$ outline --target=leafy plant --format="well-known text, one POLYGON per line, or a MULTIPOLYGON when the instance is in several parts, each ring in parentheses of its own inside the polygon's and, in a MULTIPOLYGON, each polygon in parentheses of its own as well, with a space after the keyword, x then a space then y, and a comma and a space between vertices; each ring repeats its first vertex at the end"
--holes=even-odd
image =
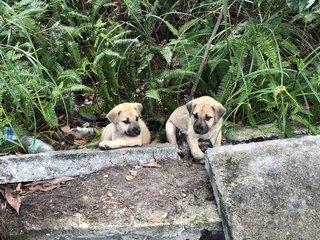
MULTIPOLYGON (((265 11, 265 4, 259 2, 256 6, 260 15, 258 19, 250 18, 233 27, 230 35, 226 36, 225 40, 219 41, 211 50, 211 58, 208 63, 209 74, 217 77, 208 80, 219 82, 214 84, 219 88, 219 92, 207 91, 229 108, 229 120, 231 116, 233 121, 253 125, 275 122, 280 131, 281 137, 292 136, 291 122, 298 122, 306 127, 313 133, 319 131, 313 126, 320 117, 315 110, 319 104, 319 88, 317 65, 319 61, 319 46, 312 49, 310 56, 304 56, 304 52, 295 42, 304 41, 305 34, 292 36, 292 32, 296 31, 295 26, 289 24, 284 20, 289 17, 289 10, 285 7, 278 12, 270 11, 265 11), (303 67, 307 61, 309 63, 307 69, 303 67), (308 76, 303 74, 308 71, 308 76), (220 75, 216 76, 217 71, 220 75)), ((308 46, 313 46, 310 42, 308 46)))
POLYGON ((1 13, 0 24, 0 29, 3 39, 0 43, 0 84, 1 88, 0 93, 1 131, 3 134, 3 127, 8 126, 12 127, 16 136, 26 134, 31 131, 35 133, 45 122, 50 128, 56 128, 58 125, 58 120, 55 109, 59 106, 66 107, 63 93, 62 84, 58 85, 50 71, 39 61, 39 48, 35 45, 38 42, 33 39, 38 29, 36 20, 45 13, 46 6, 43 2, 37 1, 23 1, 15 3, 14 8, 3 2, 0 2, 1 13))
POLYGON ((250 1, 172 1, 135 1, 117 1, 103 0, 93 1, 33 0, 13 1, 0 2, 0 142, 4 138, 2 129, 6 126, 12 127, 16 135, 29 134, 35 135, 44 129, 58 131, 60 125, 70 123, 75 118, 95 119, 112 108, 116 104, 126 101, 139 101, 145 105, 144 115, 150 126, 161 135, 167 116, 178 106, 195 96, 211 95, 224 104, 228 110, 226 121, 255 126, 264 123, 271 123, 279 128, 282 137, 292 136, 292 123, 299 123, 305 126, 313 133, 319 132, 316 126, 320 118, 319 102, 320 67, 319 3, 313 0, 297 1, 292 0, 250 1))

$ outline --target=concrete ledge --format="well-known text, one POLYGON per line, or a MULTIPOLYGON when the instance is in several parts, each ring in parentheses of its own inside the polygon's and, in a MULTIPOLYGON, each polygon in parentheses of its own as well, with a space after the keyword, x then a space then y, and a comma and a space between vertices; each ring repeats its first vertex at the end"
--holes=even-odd
POLYGON ((296 139, 276 140, 258 143, 242 144, 234 146, 225 146, 213 149, 209 149, 206 153, 206 165, 225 232, 226 239, 234 239, 238 240, 247 239, 304 239, 309 240, 318 239, 320 235, 320 166, 319 162, 320 156, 320 136, 310 136, 296 139))
POLYGON ((80 150, 59 151, 37 154, 30 154, 15 156, 12 155, 0 157, 0 184, 19 182, 25 182, 51 179, 63 176, 72 176, 88 174, 99 170, 104 167, 116 166, 133 165, 166 159, 180 159, 172 145, 168 144, 156 144, 141 147, 129 148, 125 148, 113 150, 86 149, 80 150))
MULTIPOLYGON (((160 162, 161 168, 134 168, 129 166, 119 167, 110 167, 82 177, 78 177, 49 192, 30 192, 24 195, 19 216, 11 209, 3 210, 4 216, 0 221, 0 239, 3 233, 4 239, 19 240, 98 240, 102 239, 117 240, 186 240, 213 239, 222 240, 222 227, 219 215, 212 199, 211 189, 209 188, 207 175, 203 165, 191 164, 176 160, 169 161, 169 159, 178 159, 174 148, 166 144, 146 148, 120 149, 116 151, 88 151, 97 153, 96 158, 107 153, 116 153, 123 157, 121 162, 116 162, 114 155, 109 155, 114 165, 121 164, 136 164, 145 161, 153 161, 162 158, 169 158, 160 162), (128 181, 127 177, 131 169, 137 169, 137 177, 133 180, 128 181), (135 152, 134 154, 126 154, 129 150, 135 152)), ((80 151, 76 151, 70 158, 75 161, 85 161, 77 157, 80 151)), ((95 161, 93 155, 87 154, 91 162, 95 161)), ((63 161, 58 164, 62 165, 63 161)))
MULTIPOLYGON (((264 125, 259 125, 256 127, 245 126, 233 125, 231 128, 231 134, 229 134, 227 139, 224 139, 224 142, 228 143, 231 142, 236 144, 253 142, 270 140, 279 138, 279 129, 273 124, 262 124, 264 125)), ((292 125, 294 137, 299 137, 306 136, 311 134, 309 130, 301 125, 294 124, 292 125)), ((320 131, 320 127, 318 127, 319 129, 320 131)))
POLYGON ((197 240, 203 236, 203 231, 210 232, 211 236, 222 231, 221 221, 216 209, 213 204, 206 204, 198 207, 188 208, 184 214, 172 222, 154 223, 137 221, 129 223, 120 222, 116 222, 112 220, 101 219, 93 221, 89 221, 80 213, 66 219, 61 219, 60 222, 52 222, 48 219, 43 222, 40 226, 28 226, 26 230, 28 233, 18 236, 11 236, 10 239, 15 240, 52 240, 56 239, 75 240, 83 239, 90 240, 106 239, 113 240, 132 240, 136 239, 169 240, 186 240, 184 239, 197 240))

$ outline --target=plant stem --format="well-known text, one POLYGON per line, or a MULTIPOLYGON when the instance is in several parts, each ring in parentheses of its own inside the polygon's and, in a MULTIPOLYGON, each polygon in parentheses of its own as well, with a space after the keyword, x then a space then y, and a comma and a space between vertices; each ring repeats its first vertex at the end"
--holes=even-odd
POLYGON ((217 31, 222 19, 223 13, 223 8, 221 8, 217 21, 209 39, 209 40, 207 43, 207 45, 199 67, 197 75, 198 75, 192 87, 191 92, 191 97, 193 98, 196 90, 202 73, 207 62, 208 56, 212 42, 216 35, 217 31))

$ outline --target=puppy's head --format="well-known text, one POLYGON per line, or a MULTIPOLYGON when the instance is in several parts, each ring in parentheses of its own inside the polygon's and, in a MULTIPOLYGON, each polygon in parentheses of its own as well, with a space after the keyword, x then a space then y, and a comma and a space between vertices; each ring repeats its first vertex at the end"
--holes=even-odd
POLYGON ((195 133, 200 135, 205 134, 213 127, 217 124, 219 120, 223 117, 226 111, 226 109, 219 102, 208 96, 204 96, 190 101, 186 104, 187 109, 190 115, 189 121, 193 125, 193 129, 195 133))
POLYGON ((137 136, 139 135, 141 131, 139 123, 141 115, 140 115, 143 108, 142 104, 138 103, 122 103, 113 108, 107 115, 107 117, 115 126, 116 131, 120 134, 126 135, 132 137, 137 136))

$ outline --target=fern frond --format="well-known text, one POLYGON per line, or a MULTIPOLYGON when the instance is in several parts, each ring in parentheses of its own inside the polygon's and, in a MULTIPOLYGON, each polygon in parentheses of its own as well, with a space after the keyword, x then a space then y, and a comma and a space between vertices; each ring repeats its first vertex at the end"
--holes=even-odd
POLYGON ((126 46, 134 44, 138 44, 140 43, 138 39, 136 38, 134 39, 118 39, 113 41, 114 44, 118 46, 122 46, 122 45, 126 46))
POLYGON ((126 5, 128 9, 128 14, 134 18, 138 20, 141 20, 143 15, 141 13, 141 1, 139 0, 124 0, 124 2, 126 5))
POLYGON ((94 60, 93 65, 96 67, 103 58, 107 57, 109 60, 109 61, 114 58, 124 59, 124 57, 122 57, 119 53, 109 49, 106 49, 106 50, 96 56, 94 60), (111 58, 108 58, 109 57, 111 58))
POLYGON ((228 104, 228 100, 229 98, 232 99, 233 95, 239 80, 235 77, 233 68, 234 67, 230 66, 229 70, 224 76, 222 79, 220 85, 219 83, 218 91, 215 96, 218 101, 225 104, 228 104))
POLYGON ((256 37, 255 40, 258 48, 261 52, 261 53, 267 57, 267 61, 269 61, 272 65, 269 67, 280 68, 278 56, 278 51, 276 47, 276 45, 270 34, 266 34, 264 31, 260 31, 256 33, 256 37))
POLYGON ((171 70, 163 71, 160 75, 161 78, 168 79, 180 78, 193 77, 197 77, 197 73, 193 71, 189 71, 184 69, 175 69, 171 70))
POLYGON ((76 92, 81 91, 89 93, 93 93, 97 92, 92 88, 81 84, 73 84, 69 87, 66 87, 62 90, 65 92, 76 92))
POLYGON ((73 63, 76 68, 80 68, 81 66, 81 58, 79 50, 79 45, 74 41, 68 41, 67 46, 67 48, 70 54, 71 59, 73 63))
POLYGON ((46 103, 44 103, 43 106, 44 106, 42 110, 41 108, 41 112, 46 122, 52 127, 57 127, 58 125, 58 119, 56 115, 55 108, 55 107, 52 103, 48 102, 46 103))

